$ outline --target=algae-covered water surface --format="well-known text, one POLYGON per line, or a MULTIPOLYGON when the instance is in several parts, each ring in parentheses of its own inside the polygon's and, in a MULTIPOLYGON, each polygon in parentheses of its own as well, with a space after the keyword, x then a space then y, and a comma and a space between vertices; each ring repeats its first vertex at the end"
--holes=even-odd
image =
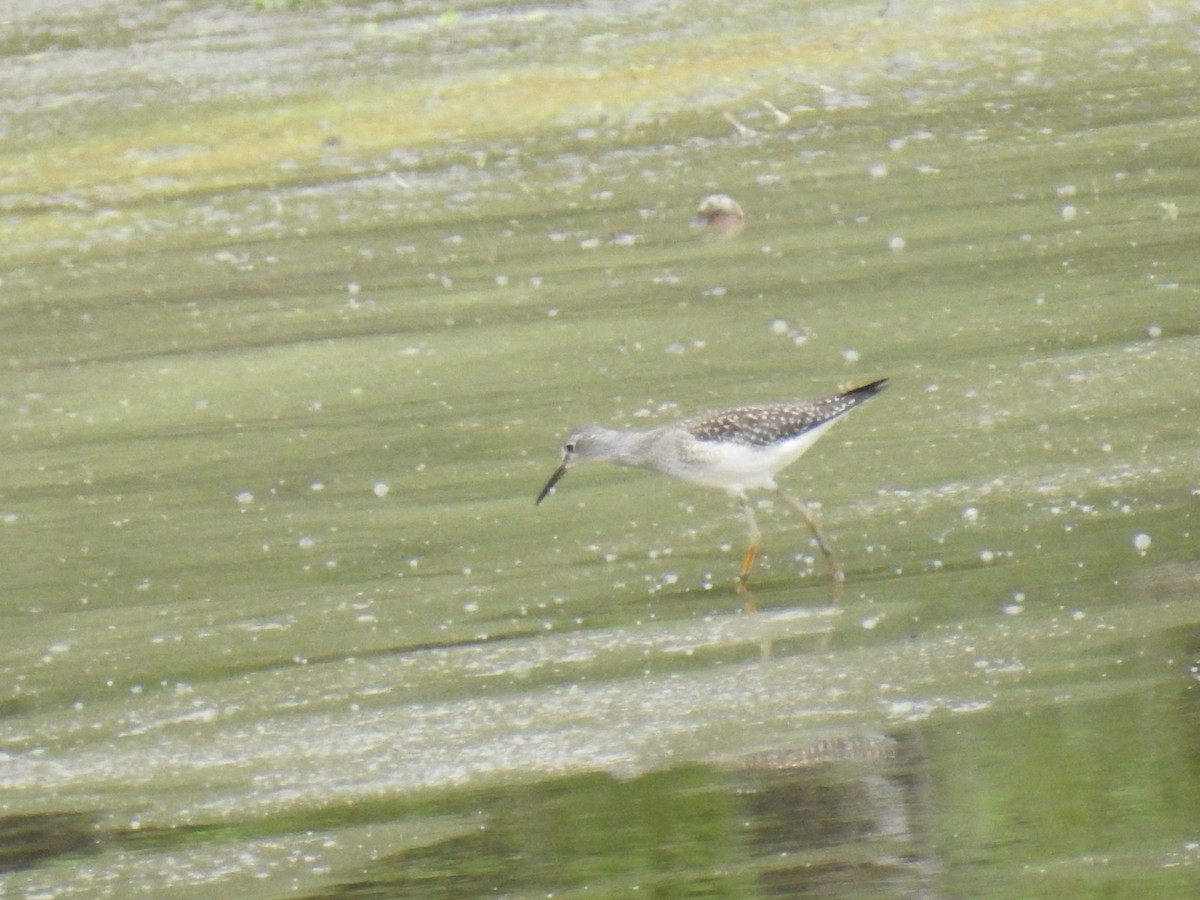
POLYGON ((549 4, 150 3, 131 7, 97 2, 20 4, 0 20, 0 437, 0 894, 33 897, 1042 897, 1192 897, 1200 864, 1200 386, 1200 118, 1195 89, 1200 6, 1187 2, 549 4), (649 473, 596 466, 574 470, 535 508, 572 425, 646 428, 712 408, 817 397, 883 377, 892 382, 779 478, 818 511, 847 575, 835 586, 803 521, 769 495, 754 498, 765 541, 747 596, 733 591, 746 530, 728 496, 649 473), (702 197, 736 197, 745 223, 722 234, 689 224, 702 197))

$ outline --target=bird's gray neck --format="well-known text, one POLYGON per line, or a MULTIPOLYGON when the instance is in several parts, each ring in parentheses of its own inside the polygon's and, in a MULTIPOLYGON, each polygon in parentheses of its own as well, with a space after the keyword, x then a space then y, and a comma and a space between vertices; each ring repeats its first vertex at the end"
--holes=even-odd
POLYGON ((628 431, 604 429, 596 436, 602 440, 605 450, 604 456, 611 462, 621 466, 637 468, 653 468, 653 462, 658 435, 658 431, 628 431))

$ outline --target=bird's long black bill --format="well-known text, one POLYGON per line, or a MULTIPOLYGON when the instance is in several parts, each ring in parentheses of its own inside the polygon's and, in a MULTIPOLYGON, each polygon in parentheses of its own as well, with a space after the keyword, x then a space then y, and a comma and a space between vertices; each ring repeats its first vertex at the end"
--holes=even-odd
POLYGON ((552 490, 567 471, 567 466, 562 463, 554 472, 544 487, 539 494, 534 505, 539 505, 552 490))

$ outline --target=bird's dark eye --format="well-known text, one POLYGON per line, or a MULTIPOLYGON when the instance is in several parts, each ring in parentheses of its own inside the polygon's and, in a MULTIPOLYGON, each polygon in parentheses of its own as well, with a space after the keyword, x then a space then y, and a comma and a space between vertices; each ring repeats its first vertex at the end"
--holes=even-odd
POLYGON ((574 441, 569 441, 564 446, 564 451, 567 453, 574 453, 576 449, 576 445, 574 441))

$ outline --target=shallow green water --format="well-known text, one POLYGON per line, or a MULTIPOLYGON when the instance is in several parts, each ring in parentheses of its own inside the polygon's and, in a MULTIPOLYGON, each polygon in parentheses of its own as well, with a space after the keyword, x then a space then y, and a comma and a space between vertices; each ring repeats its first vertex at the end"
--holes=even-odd
POLYGON ((0 895, 193 897, 754 896, 1188 897, 1200 863, 1198 558, 1200 362, 1195 4, 1115 4, 1104 13, 1052 3, 905 4, 841 7, 657 8, 550 7, 225 9, 153 4, 114 22, 102 6, 22 11, 4 27, 2 228, 0 542, 0 895), (535 509, 567 428, 588 419, 640 427, 719 405, 816 396, 885 375, 894 383, 830 434, 782 480, 819 509, 849 576, 835 593, 801 521, 766 503, 751 616, 732 590, 745 531, 726 497, 641 473, 582 467, 535 509), (737 240, 706 241, 687 226, 699 197, 720 189, 749 211, 737 240))

